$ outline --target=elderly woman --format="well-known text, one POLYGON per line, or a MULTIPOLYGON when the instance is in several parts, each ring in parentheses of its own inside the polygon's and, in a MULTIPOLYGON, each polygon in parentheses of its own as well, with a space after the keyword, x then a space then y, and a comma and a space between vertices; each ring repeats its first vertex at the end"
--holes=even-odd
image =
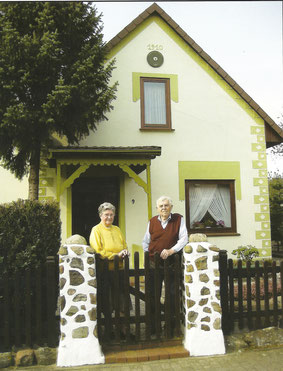
MULTIPOLYGON (((92 228, 89 240, 90 246, 94 249, 96 253, 100 254, 101 258, 106 259, 113 260, 115 255, 118 255, 120 259, 119 265, 120 269, 123 265, 122 259, 129 254, 124 237, 123 236, 119 227, 113 225, 115 214, 115 206, 107 202, 105 202, 99 206, 98 210, 101 221, 100 223, 92 228)), ((109 262, 109 268, 113 270, 113 262, 109 262)))
MULTIPOLYGON (((109 269, 113 271, 114 265, 114 258, 117 254, 119 257, 119 269, 123 268, 123 258, 129 255, 124 237, 123 236, 119 227, 113 225, 115 214, 115 208, 111 203, 105 202, 99 206, 98 210, 101 221, 100 223, 92 228, 89 240, 90 245, 101 258, 110 260, 109 263, 109 269)), ((114 295, 115 285, 113 275, 109 274, 108 279, 102 276, 102 288, 103 296, 102 311, 105 313, 113 311, 114 295), (108 290, 109 296, 105 295, 108 290)), ((120 271, 119 280, 119 287, 120 293, 119 297, 120 307, 120 311, 123 316, 125 305, 125 297, 123 279, 123 271, 120 271)), ((129 299, 130 311, 132 308, 132 304, 130 298, 129 299)), ((124 337, 124 328, 122 328, 121 336, 124 337)))

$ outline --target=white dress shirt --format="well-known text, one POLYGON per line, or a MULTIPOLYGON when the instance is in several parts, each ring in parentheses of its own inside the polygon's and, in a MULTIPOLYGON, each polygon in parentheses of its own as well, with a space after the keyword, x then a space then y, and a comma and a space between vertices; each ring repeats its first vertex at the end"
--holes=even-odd
MULTIPOLYGON (((172 247, 175 252, 176 253, 182 249, 184 247, 185 247, 188 242, 188 234, 184 219, 185 218, 181 217, 181 222, 179 230, 179 234, 177 243, 172 247)), ((148 251, 149 245, 151 240, 151 236, 149 232, 149 228, 150 222, 148 222, 147 229, 143 239, 142 244, 144 252, 148 251)), ((172 214, 170 214, 170 216, 164 221, 161 220, 160 216, 158 216, 158 220, 159 220, 163 229, 165 229, 168 223, 171 218, 172 214)))

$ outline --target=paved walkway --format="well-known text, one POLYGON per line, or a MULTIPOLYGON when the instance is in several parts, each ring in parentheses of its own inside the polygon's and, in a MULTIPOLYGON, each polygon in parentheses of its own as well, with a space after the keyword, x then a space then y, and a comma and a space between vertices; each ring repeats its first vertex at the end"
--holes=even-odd
MULTIPOLYGON (((283 371, 283 346, 279 347, 274 347, 266 349, 259 349, 230 353, 224 355, 205 357, 191 357, 152 361, 133 363, 120 363, 99 365, 61 368, 54 366, 38 366, 21 368, 22 371, 26 370, 31 371, 53 371, 57 370, 76 371, 96 371, 101 370, 126 371, 160 371, 164 370, 201 371, 205 370, 214 371, 283 371)), ((6 370, 12 370, 12 367, 6 370)))

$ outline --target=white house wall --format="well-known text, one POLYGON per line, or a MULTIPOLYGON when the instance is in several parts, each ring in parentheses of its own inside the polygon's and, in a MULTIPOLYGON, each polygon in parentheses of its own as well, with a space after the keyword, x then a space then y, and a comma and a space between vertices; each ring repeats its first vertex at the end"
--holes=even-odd
MULTIPOLYGON (((97 131, 80 144, 94 146, 162 146, 161 156, 153 160, 151 165, 153 212, 155 214, 155 199, 164 194, 170 195, 174 202, 174 211, 185 215, 185 203, 179 196, 178 161, 238 161, 240 165, 242 199, 236 201, 237 231, 241 236, 217 237, 210 237, 209 242, 214 243, 220 248, 230 251, 241 245, 252 244, 259 248, 263 248, 262 239, 256 239, 256 229, 261 230, 261 225, 255 221, 255 213, 259 211, 259 205, 254 204, 254 196, 259 194, 259 188, 255 187, 253 179, 258 177, 258 169, 254 169, 253 160, 258 160, 259 153, 251 150, 252 143, 257 143, 258 135, 252 134, 253 128, 263 127, 263 121, 257 117, 253 110, 219 77, 181 40, 179 45, 159 25, 153 22, 115 54, 117 68, 113 72, 112 81, 119 81, 117 97, 114 103, 114 110, 108 115, 109 121, 100 124, 97 131), (178 102, 171 101, 172 122, 173 132, 140 132, 140 99, 134 103, 132 89, 132 72, 159 74, 176 74, 178 78, 178 102), (160 68, 153 68, 147 62, 146 57, 149 52, 148 44, 161 45, 164 62, 160 68)), ((127 184, 126 189, 126 231, 128 244, 141 244, 141 237, 145 231, 147 220, 147 206, 145 197, 140 191, 135 194, 135 204, 131 206, 131 199, 138 186, 127 184)), ((267 248, 263 252, 263 256, 270 256, 270 242, 265 242, 267 248)), ((264 147, 262 153, 266 153, 264 147)))
MULTIPOLYGON (((81 142, 81 146, 162 146, 162 154, 151 162, 152 210, 155 215, 155 201, 162 193, 171 196, 174 203, 174 211, 185 215, 185 201, 180 197, 179 186, 179 161, 237 161, 240 165, 241 199, 236 200, 237 231, 240 236, 218 237, 209 237, 209 242, 214 243, 221 249, 226 249, 230 252, 237 246, 251 244, 261 249, 262 256, 266 257, 270 256, 270 218, 264 219, 269 212, 265 150, 264 123, 248 105, 183 41, 162 21, 155 18, 153 22, 148 24, 147 28, 137 28, 136 36, 125 42, 123 48, 119 49, 115 55, 117 68, 113 71, 112 82, 119 81, 117 99, 113 102, 114 110, 107 115, 109 120, 98 125, 98 130, 81 142), (133 101, 133 72, 137 73, 166 74, 175 74, 178 80, 178 102, 171 100, 172 132, 140 132, 140 100, 133 101), (160 68, 153 68, 147 62, 146 57, 150 50, 147 45, 161 45, 164 62, 160 68)), ((147 198, 144 190, 125 174, 125 195, 126 237, 128 246, 140 245, 147 225, 147 198)), ((28 197, 28 181, 26 176, 20 183, 11 173, 0 166, 1 186, 0 203, 8 202, 28 197)), ((43 169, 40 182, 40 199, 56 199, 56 169, 43 169)), ((61 198, 62 242, 67 238, 67 224, 71 206, 65 191, 61 198)), ((145 172, 141 176, 145 179, 145 172)))
POLYGON ((0 194, 0 203, 8 203, 14 201, 18 199, 26 199, 28 196, 28 178, 24 177, 22 181, 19 181, 12 173, 0 166, 0 177, 1 181, 0 194))

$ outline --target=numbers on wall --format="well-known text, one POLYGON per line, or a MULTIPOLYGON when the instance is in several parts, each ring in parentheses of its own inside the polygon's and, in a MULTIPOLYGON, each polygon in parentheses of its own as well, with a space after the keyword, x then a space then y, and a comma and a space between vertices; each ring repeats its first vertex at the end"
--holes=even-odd
POLYGON ((148 44, 147 47, 147 49, 152 51, 153 50, 163 50, 163 45, 157 44, 148 44))

